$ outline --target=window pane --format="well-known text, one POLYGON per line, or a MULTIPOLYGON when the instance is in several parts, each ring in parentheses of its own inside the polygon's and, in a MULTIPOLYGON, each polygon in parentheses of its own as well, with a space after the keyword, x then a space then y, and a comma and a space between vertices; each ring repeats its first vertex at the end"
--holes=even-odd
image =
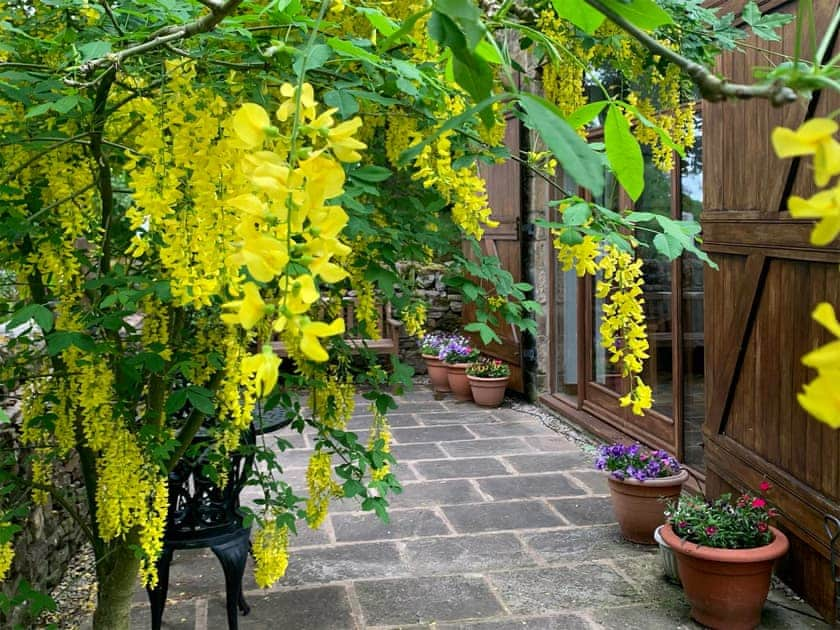
MULTIPOLYGON (((684 384, 683 424, 684 438, 684 461, 696 468, 703 469, 702 428, 704 417, 704 348, 703 325, 703 265, 695 256, 686 255, 681 258, 683 292, 682 307, 683 331, 682 335, 684 384)), ((681 161, 681 206, 682 218, 698 220, 702 207, 702 125, 698 114, 696 121, 695 146, 687 150, 685 159, 681 161)))
MULTIPOLYGON (((555 267, 554 279, 554 298, 555 328, 553 332, 555 347, 556 392, 576 396, 577 392, 578 375, 577 371, 578 361, 578 320, 577 316, 579 280, 574 270, 563 272, 556 258, 556 252, 552 249, 552 263, 555 267)), ((575 191, 578 185, 566 174, 561 184, 566 191, 575 191)))
MULTIPOLYGON (((673 418, 672 311, 671 307, 672 289, 672 264, 663 256, 657 254, 652 242, 654 234, 645 230, 639 230, 636 235, 642 246, 637 251, 643 260, 644 288, 643 295, 650 347, 649 352, 650 357, 646 363, 642 378, 653 390, 653 409, 673 418)), ((645 150, 645 189, 636 206, 638 211, 671 216, 672 189, 671 174, 662 172, 654 166, 649 150, 645 150)))

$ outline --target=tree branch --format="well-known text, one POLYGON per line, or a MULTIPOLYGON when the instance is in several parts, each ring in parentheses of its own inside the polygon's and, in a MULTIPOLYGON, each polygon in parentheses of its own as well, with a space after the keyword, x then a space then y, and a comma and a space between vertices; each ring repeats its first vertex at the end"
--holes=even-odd
POLYGON ((193 21, 181 25, 164 27, 152 35, 147 41, 99 58, 88 61, 79 67, 79 71, 84 74, 89 75, 99 68, 108 66, 115 67, 122 63, 127 58, 141 54, 173 42, 189 38, 195 35, 213 30, 223 19, 230 15, 244 0, 228 0, 222 4, 214 0, 203 0, 202 4, 210 8, 210 12, 193 21))
POLYGON ((796 101, 798 97, 794 90, 780 82, 775 82, 768 84, 743 84, 731 83, 714 75, 709 69, 668 48, 644 31, 631 23, 608 7, 600 0, 584 0, 588 5, 602 13, 615 24, 638 41, 653 53, 662 57, 681 68, 699 88, 703 97, 710 102, 717 102, 732 98, 746 99, 755 98, 768 99, 775 107, 796 101))

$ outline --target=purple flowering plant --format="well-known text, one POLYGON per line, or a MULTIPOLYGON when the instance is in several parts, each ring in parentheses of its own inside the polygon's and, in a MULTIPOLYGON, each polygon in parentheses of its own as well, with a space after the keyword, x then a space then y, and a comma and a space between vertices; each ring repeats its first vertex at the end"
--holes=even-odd
POLYGON ((448 363, 460 363, 471 362, 478 358, 480 351, 472 346, 468 339, 461 335, 452 335, 440 349, 438 354, 438 358, 448 363))
POLYGON ((760 492, 756 494, 744 493, 733 503, 731 494, 724 494, 713 501, 707 501, 701 496, 688 495, 681 497, 677 504, 670 503, 665 513, 667 521, 679 537, 691 542, 710 547, 732 549, 746 549, 759 547, 769 544, 773 538, 769 521, 778 515, 777 511, 769 505, 763 494, 772 487, 766 480, 760 487, 760 492))
POLYGON ((421 354, 429 356, 438 356, 441 349, 448 341, 453 336, 449 333, 437 331, 425 335, 419 340, 418 344, 420 348, 421 354))
POLYGON ((640 481, 675 475, 681 470, 680 464, 664 450, 649 450, 636 443, 629 445, 619 443, 607 445, 600 445, 597 450, 598 455, 594 465, 597 469, 609 472, 612 477, 618 480, 633 479, 640 481))

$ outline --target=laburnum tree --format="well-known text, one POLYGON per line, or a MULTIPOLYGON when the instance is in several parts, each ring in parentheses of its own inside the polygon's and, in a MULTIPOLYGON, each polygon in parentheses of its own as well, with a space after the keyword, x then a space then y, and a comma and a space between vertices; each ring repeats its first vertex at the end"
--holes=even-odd
MULTIPOLYGON (((11 570, 17 533, 30 501, 68 510, 93 547, 99 589, 94 628, 125 629, 135 582, 154 585, 168 506, 167 476, 192 449, 200 430, 212 443, 208 467, 224 486, 230 454, 248 447, 257 458, 252 480, 265 494, 250 516, 258 585, 270 585, 286 571, 288 539, 299 526, 319 527, 334 497, 352 498, 385 518, 389 493, 397 491, 386 413, 395 406, 388 392, 408 382, 411 370, 396 360, 386 369, 346 340, 376 335, 378 303, 388 302, 411 335, 423 335, 426 306, 411 284, 413 270, 443 259, 450 283, 476 304, 476 320, 466 328, 489 343, 502 323, 533 331, 531 286, 517 282, 476 245, 493 221, 479 164, 517 159, 558 189, 557 167, 578 185, 558 206, 558 222, 547 223, 565 268, 598 276, 597 292, 606 302, 601 330, 612 360, 634 385, 621 403, 642 414, 653 402, 640 376, 647 351, 637 230, 652 235, 643 241, 670 260, 687 251, 710 262, 696 244, 698 224, 602 207, 595 202, 610 171, 634 200, 644 189, 642 145, 649 147, 659 168, 671 169, 671 156, 693 141, 691 94, 696 84, 706 98, 761 97, 782 104, 815 87, 813 77, 827 71, 803 60, 754 85, 734 85, 706 70, 718 51, 735 48, 743 34, 697 0, 565 0, 476 4, 470 0, 342 1, 160 0, 18 0, 0 2, 0 254, 6 349, 0 379, 21 410, 18 430, 26 462, 4 456, 0 521, 0 576, 11 570), (293 489, 282 479, 283 437, 261 438, 256 446, 242 445, 241 435, 272 412, 316 436, 305 489, 293 489), (77 458, 82 470, 88 509, 76 511, 54 471, 57 463, 77 458), (519 117, 533 132, 533 152, 512 152, 502 143, 507 116, 519 117), (370 437, 364 444, 346 428, 360 388, 372 410, 370 437), (341 307, 353 295, 355 330, 346 330, 341 307), (603 143, 588 143, 586 128, 596 123, 604 127, 603 143), (273 349, 278 340, 287 351, 284 365, 273 349)), ((756 33, 771 40, 786 17, 762 16, 753 3, 743 16, 756 33)))

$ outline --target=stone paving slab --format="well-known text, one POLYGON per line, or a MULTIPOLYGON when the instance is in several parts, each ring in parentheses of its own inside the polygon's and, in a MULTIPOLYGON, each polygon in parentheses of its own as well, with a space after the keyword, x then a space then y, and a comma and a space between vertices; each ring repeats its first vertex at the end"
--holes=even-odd
POLYGON ((427 536, 446 535, 452 532, 440 515, 436 511, 429 509, 396 510, 390 513, 390 522, 386 524, 374 514, 370 513, 356 514, 335 514, 330 518, 337 542, 350 542, 412 538, 427 536))
POLYGON ((503 608, 484 579, 476 577, 448 576, 444 577, 367 581, 357 582, 355 587, 365 621, 370 625, 377 625, 456 620, 489 617, 503 613, 503 608))
POLYGON ((414 469, 426 479, 470 478, 505 475, 510 473, 502 461, 494 458, 469 458, 467 459, 436 460, 414 463, 414 469))
MULTIPOLYGON (((680 588, 663 580, 656 548, 623 542, 613 516, 604 475, 592 470, 593 452, 546 428, 530 407, 487 409, 441 397, 422 387, 400 399, 401 406, 390 418, 396 442, 392 450, 399 463, 394 471, 404 484, 404 494, 393 497, 389 524, 361 511, 358 500, 337 500, 321 529, 314 531, 299 522, 300 537, 292 538, 287 576, 268 591, 255 587, 252 561, 249 557, 243 584, 252 614, 238 619, 242 630, 409 630, 700 629, 689 619, 689 608, 680 588)), ((217 559, 207 549, 175 553, 164 620, 165 630, 225 630, 224 577, 217 559)), ((799 606, 807 616, 815 613, 775 590, 765 608, 761 627, 769 630, 827 628, 821 621, 787 609, 799 606)), ((305 473, 314 442, 308 435, 289 438, 294 447, 279 455, 296 490, 305 492, 305 473)), ((132 613, 132 630, 149 628, 147 594, 138 588, 132 613)), ((372 420, 361 397, 349 426, 362 436, 372 420)), ((248 488, 241 497, 248 505, 258 494, 248 488)))

